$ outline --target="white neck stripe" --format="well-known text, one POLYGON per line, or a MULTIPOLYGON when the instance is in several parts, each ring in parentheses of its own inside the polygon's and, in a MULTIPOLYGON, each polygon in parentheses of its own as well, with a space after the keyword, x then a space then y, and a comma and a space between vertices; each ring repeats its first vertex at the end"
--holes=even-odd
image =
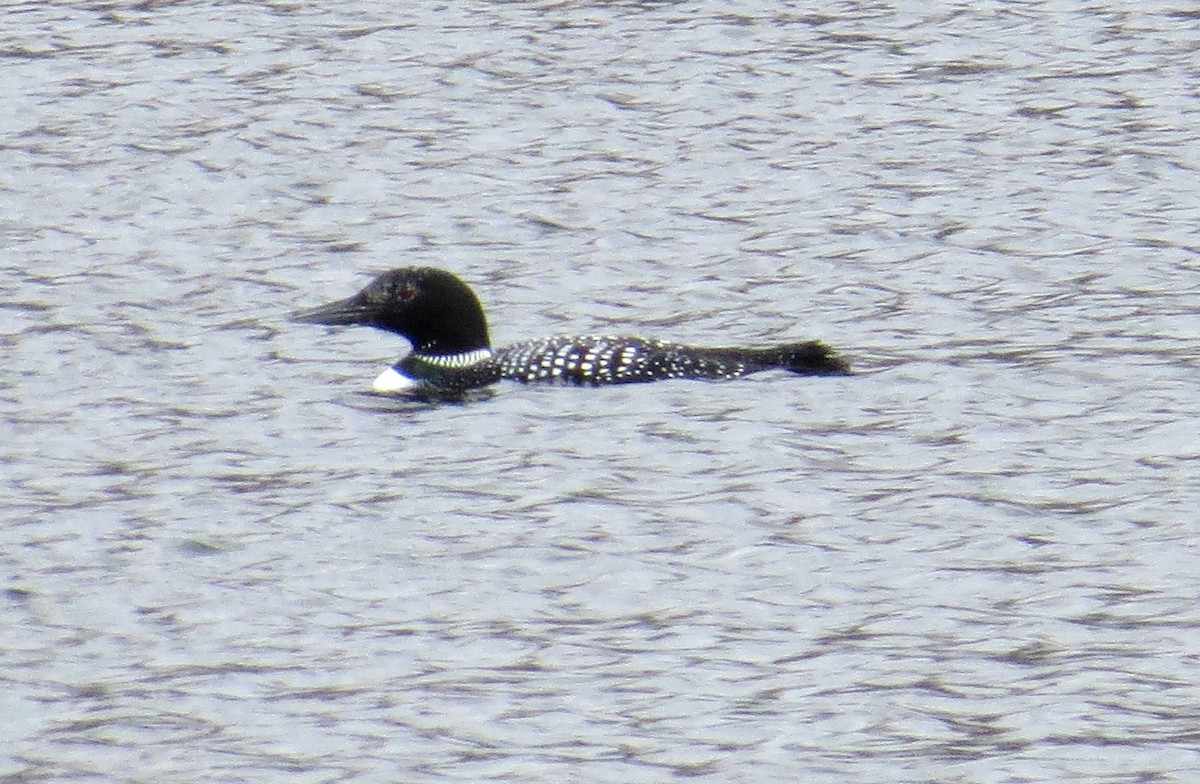
POLYGON ((413 356, 422 362, 434 366, 444 368, 462 368, 474 365, 491 358, 493 354, 490 349, 485 348, 457 354, 438 355, 417 353, 413 356))

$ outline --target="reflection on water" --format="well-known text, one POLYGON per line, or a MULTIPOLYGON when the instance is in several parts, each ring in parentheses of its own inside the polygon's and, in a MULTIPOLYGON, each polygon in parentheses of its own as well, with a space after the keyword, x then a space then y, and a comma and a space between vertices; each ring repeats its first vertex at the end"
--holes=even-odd
POLYGON ((1138 781, 1186 777, 1196 766, 1195 468, 1197 144, 1193 54, 1198 19, 1188 11, 901 7, 800 14, 773 7, 520 4, 409 10, 392 6, 32 5, 7 13, 3 244, 4 467, 2 777, 30 779, 388 779, 657 781, 682 774, 723 780, 1138 781), (699 343, 753 343, 819 337, 847 350, 860 375, 820 380, 768 374, 732 384, 677 383, 590 390, 506 386, 467 405, 426 406, 361 394, 404 343, 366 330, 327 332, 290 326, 285 314, 401 263, 447 266, 471 281, 485 301, 497 343, 558 332, 626 331, 699 343))

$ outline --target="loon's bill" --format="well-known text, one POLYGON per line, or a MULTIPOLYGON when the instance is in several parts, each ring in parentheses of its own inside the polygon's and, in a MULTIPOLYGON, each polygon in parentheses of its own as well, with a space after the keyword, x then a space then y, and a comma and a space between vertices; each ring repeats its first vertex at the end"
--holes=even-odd
POLYGON ((492 349, 484 310, 473 290, 453 274, 433 267, 397 268, 381 275, 355 296, 293 314, 296 321, 334 326, 365 325, 399 334, 411 342, 413 351, 375 379, 374 391, 385 394, 457 394, 506 380, 524 383, 556 383, 593 386, 673 379, 732 379, 775 368, 802 375, 850 375, 850 364, 824 343, 809 341, 765 348, 699 347, 637 337, 601 336, 560 336, 524 341, 499 349, 492 349))
POLYGON ((355 296, 316 307, 295 312, 292 319, 298 322, 333 326, 356 325, 369 325, 373 309, 358 296, 355 296))

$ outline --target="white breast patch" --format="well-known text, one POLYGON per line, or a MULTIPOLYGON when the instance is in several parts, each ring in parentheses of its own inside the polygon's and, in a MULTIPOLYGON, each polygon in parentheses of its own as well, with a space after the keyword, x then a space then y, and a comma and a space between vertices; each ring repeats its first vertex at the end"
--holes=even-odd
POLYGON ((376 378, 372 386, 374 392, 382 394, 397 394, 411 391, 420 385, 418 381, 399 372, 394 367, 389 367, 376 378))

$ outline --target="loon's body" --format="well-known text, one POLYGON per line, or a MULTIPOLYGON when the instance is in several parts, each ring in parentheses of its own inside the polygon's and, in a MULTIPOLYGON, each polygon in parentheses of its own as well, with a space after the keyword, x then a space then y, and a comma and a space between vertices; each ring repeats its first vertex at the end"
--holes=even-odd
POLYGON ((695 379, 729 379, 776 368, 804 375, 847 375, 849 364, 818 340, 766 348, 705 348, 634 337, 592 336, 560 336, 521 342, 496 350, 491 347, 484 310, 472 289, 452 274, 435 268, 401 268, 382 274, 355 296, 295 314, 296 321, 329 325, 366 325, 400 334, 411 342, 413 351, 375 379, 374 391, 389 394, 457 394, 505 380, 527 383, 550 382, 592 386, 678 378, 695 379))

